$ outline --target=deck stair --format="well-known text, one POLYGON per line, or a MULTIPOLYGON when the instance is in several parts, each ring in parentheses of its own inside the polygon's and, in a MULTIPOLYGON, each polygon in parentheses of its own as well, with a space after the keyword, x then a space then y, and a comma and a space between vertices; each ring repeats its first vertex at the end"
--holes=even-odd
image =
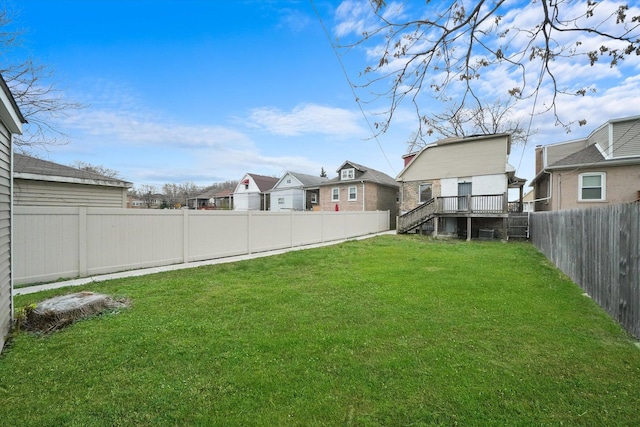
POLYGON ((437 204, 434 197, 426 202, 398 217, 397 232, 399 234, 403 234, 421 225, 434 218, 436 211, 437 204))

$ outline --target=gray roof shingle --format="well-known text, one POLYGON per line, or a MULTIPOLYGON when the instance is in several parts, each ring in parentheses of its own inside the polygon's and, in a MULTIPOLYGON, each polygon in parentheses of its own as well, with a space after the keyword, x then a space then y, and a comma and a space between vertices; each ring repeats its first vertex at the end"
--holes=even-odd
POLYGON ((98 181, 107 182, 122 186, 131 186, 130 182, 115 178, 110 177, 84 170, 78 169, 18 153, 14 153, 14 173, 18 174, 41 175, 45 181, 47 177, 59 177, 70 178, 89 181, 98 181))

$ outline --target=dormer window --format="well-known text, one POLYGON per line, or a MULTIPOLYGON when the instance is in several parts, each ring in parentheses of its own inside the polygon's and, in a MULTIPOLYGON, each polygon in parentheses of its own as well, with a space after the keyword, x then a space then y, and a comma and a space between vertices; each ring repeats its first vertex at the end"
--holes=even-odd
POLYGON ((355 169, 353 168, 348 168, 350 169, 345 169, 341 170, 341 180, 355 179, 355 169))

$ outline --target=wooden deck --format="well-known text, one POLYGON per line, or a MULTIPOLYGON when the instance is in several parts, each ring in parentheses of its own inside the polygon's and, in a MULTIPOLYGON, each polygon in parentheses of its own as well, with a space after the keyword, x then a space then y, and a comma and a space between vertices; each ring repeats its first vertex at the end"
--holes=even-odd
POLYGON ((522 204, 517 202, 513 203, 509 203, 507 194, 474 195, 442 197, 436 197, 420 205, 414 209, 398 217, 397 233, 405 233, 437 217, 494 218, 508 218, 510 213, 522 212, 522 204))

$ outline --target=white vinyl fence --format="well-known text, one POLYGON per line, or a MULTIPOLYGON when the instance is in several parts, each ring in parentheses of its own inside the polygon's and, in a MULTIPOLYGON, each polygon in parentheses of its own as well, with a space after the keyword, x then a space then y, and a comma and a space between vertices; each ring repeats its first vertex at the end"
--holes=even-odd
POLYGON ((390 211, 363 212, 286 212, 163 210, 144 210, 72 207, 66 208, 15 206, 14 211, 14 243, 13 252, 15 285, 51 281, 61 278, 84 277, 127 270, 206 260, 346 239, 390 230, 390 211))

